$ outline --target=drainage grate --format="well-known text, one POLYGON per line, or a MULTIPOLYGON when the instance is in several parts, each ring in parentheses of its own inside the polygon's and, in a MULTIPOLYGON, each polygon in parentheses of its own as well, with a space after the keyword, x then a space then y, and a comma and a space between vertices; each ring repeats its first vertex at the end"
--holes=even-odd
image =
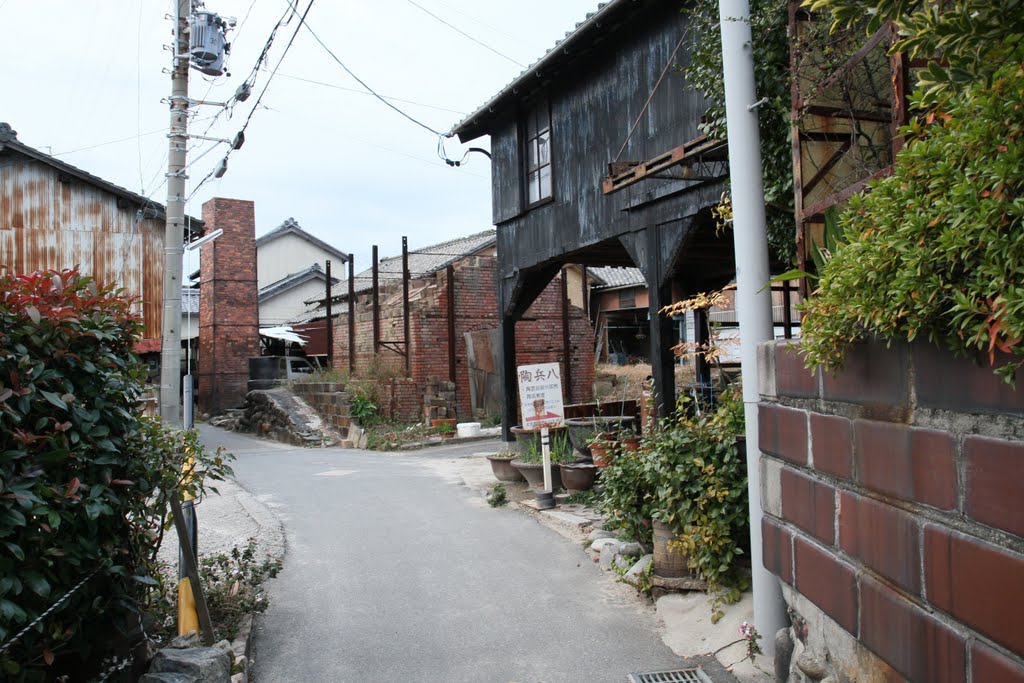
POLYGON ((699 668, 690 668, 685 669, 657 672, 634 673, 629 675, 629 683, 713 683, 709 677, 699 668))

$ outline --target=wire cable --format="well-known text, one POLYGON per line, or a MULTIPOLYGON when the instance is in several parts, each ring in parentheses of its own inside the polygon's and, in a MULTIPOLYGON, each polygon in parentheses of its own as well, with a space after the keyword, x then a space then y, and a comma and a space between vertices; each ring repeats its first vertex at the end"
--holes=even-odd
MULTIPOLYGON (((374 95, 370 91, 341 86, 329 83, 301 77, 281 72, 279 75, 286 78, 348 92, 367 95, 374 95)), ((467 112, 452 109, 401 98, 390 96, 380 96, 388 100, 437 110, 465 116, 467 112)))
POLYGON ((447 26, 466 38, 490 51, 495 54, 524 69, 528 68, 527 66, 508 56, 468 34, 440 17, 413 0, 406 0, 411 4, 441 23, 447 26))
MULTIPOLYGON (((305 19, 316 0, 311 0, 299 19, 300 23, 293 32, 281 56, 267 80, 236 137, 244 137, 244 133, 252 119, 276 74, 291 48, 298 33, 302 26, 306 25, 305 19)), ((195 187, 189 195, 185 203, 189 201, 198 191, 216 172, 220 165, 226 163, 234 148, 230 148, 219 165, 214 167, 195 187)), ((291 0, 286 0, 292 12, 297 13, 297 9, 292 5, 291 0)), ((260 55, 262 60, 265 55, 260 55)))
MULTIPOLYGON (((439 136, 444 135, 426 124, 421 122, 393 104, 374 90, 346 66, 337 56, 319 37, 308 24, 303 17, 300 21, 300 26, 304 26, 306 29, 320 45, 332 58, 335 62, 370 93, 384 104, 398 113, 405 118, 435 135, 439 136)), ((287 0, 291 6, 291 0, 287 0)))

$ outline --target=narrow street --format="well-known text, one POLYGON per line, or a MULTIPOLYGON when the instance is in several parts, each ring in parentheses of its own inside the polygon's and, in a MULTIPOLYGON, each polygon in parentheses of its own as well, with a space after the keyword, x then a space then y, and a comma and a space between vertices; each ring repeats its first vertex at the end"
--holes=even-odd
POLYGON ((494 509, 444 471, 444 461, 494 448, 489 442, 396 455, 356 450, 295 448, 206 427, 202 438, 208 446, 222 445, 238 457, 234 465, 237 480, 282 517, 286 538, 285 570, 270 583, 271 609, 256 622, 254 662, 257 683, 375 681, 534 683, 624 681, 630 672, 671 669, 681 661, 661 641, 652 609, 599 570, 581 549, 520 511, 494 509))

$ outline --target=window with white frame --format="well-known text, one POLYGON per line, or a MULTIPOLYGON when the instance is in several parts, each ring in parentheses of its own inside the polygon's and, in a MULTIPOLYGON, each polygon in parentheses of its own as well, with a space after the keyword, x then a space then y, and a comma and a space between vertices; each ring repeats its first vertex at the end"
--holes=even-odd
POLYGON ((530 206, 552 198, 551 139, 550 112, 548 100, 544 98, 538 102, 526 116, 524 131, 525 147, 525 173, 527 205, 530 206))

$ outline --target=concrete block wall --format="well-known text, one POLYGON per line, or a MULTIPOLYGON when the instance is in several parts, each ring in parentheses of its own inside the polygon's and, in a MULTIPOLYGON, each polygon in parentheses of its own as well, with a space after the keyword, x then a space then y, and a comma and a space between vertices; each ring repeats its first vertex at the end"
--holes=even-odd
POLYGON ((203 204, 202 211, 207 233, 223 228, 224 233, 216 240, 202 246, 200 300, 198 378, 198 403, 201 411, 212 414, 218 414, 229 408, 241 406, 247 393, 248 357, 259 355, 258 318, 258 295, 256 262, 254 203, 250 201, 220 198, 214 198, 203 204))
POLYGON ((894 674, 911 681, 1024 682, 1024 394, 1000 382, 990 369, 925 345, 870 342, 855 348, 838 374, 807 371, 798 350, 777 342, 761 346, 761 402, 759 409, 765 566, 785 584, 798 647, 852 680, 886 680, 894 674))
MULTIPOLYGON (((443 270, 430 277, 413 280, 410 285, 411 378, 404 378, 404 357, 382 348, 375 358, 373 352, 372 303, 370 293, 358 294, 355 309, 356 373, 374 367, 378 374, 395 376, 380 383, 387 400, 384 413, 396 419, 415 421, 423 419, 423 402, 433 378, 449 378, 448 299, 447 271, 443 270)), ((455 302, 456 413, 459 419, 471 419, 469 374, 464 333, 497 328, 499 322, 495 275, 497 266, 495 257, 473 256, 454 262, 455 302)), ((518 363, 564 362, 562 344, 562 302, 560 281, 555 279, 545 290, 516 326, 518 363)), ((570 305, 570 335, 574 402, 590 400, 593 380, 593 330, 583 310, 570 305)), ((401 285, 388 284, 381 293, 381 340, 401 340, 403 335, 401 285)), ((347 304, 341 304, 335 322, 335 361, 338 368, 348 368, 348 325, 347 304)))

